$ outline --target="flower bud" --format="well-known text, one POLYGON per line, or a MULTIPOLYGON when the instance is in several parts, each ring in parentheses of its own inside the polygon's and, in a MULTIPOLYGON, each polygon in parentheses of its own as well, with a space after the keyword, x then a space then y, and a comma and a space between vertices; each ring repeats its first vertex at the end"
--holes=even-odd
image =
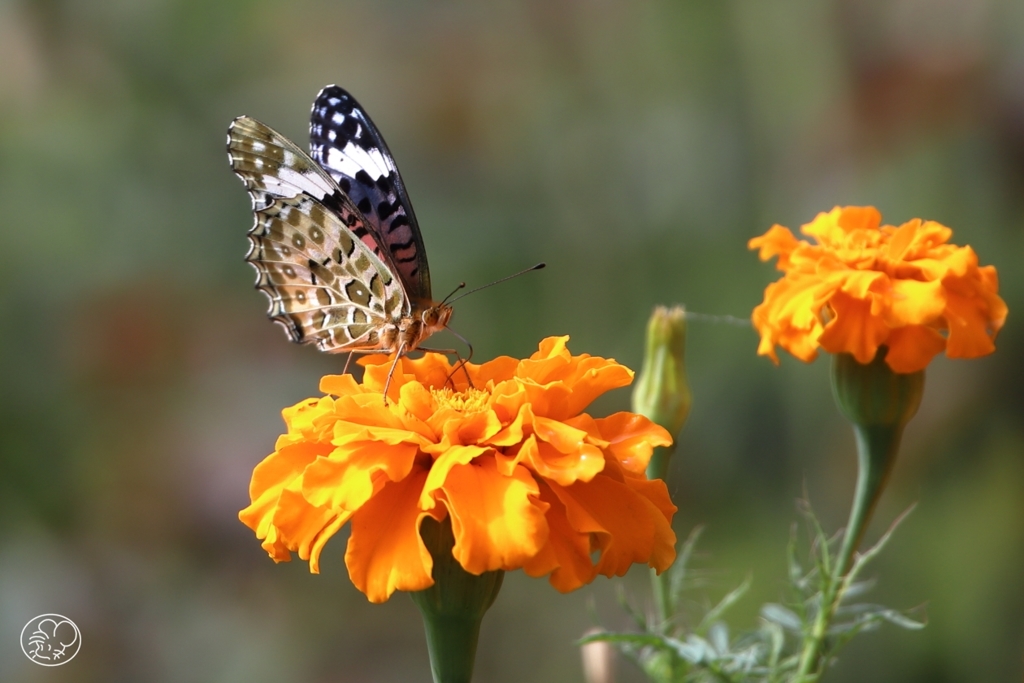
MULTIPOLYGON (((692 396, 688 385, 685 364, 686 315, 682 305, 669 309, 659 305, 653 313, 647 327, 645 356, 639 378, 636 382, 632 398, 633 410, 663 427, 675 437, 683 427, 689 414, 692 402, 692 396)), ((662 478, 667 473, 669 450, 658 448, 648 468, 648 476, 662 478)))

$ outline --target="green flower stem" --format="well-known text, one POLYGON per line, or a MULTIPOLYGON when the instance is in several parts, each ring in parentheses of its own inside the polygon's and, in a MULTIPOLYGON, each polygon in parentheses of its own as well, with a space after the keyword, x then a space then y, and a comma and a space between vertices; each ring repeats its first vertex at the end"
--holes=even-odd
POLYGON ((848 586, 847 575, 853 563, 853 558, 879 498, 884 488, 896 458, 904 425, 879 425, 867 426, 854 424, 854 430, 857 442, 858 462, 858 476, 853 503, 840 552, 833 567, 822 598, 822 604, 811 630, 806 636, 795 683, 816 683, 823 673, 821 658, 821 650, 832 620, 848 586))
POLYGON ((904 426, 900 425, 854 425, 858 457, 858 476, 853 504, 835 570, 834 577, 844 577, 851 566, 854 553, 859 546, 879 498, 886 485, 897 456, 904 426))
POLYGON ((454 538, 449 517, 440 523, 428 517, 421 524, 421 536, 434 561, 432 574, 435 584, 429 588, 409 594, 422 612, 434 683, 470 683, 473 669, 480 628, 484 614, 493 603, 502 585, 504 571, 486 572, 478 576, 466 572, 453 556, 454 538))
POLYGON ((672 613, 669 591, 667 584, 667 573, 658 574, 656 569, 650 568, 652 584, 652 591, 659 632, 663 632, 666 625, 672 613))
POLYGON ((850 354, 835 354, 832 366, 833 394, 840 410, 853 424, 858 454, 858 475, 854 498, 842 545, 824 583, 821 606, 809 633, 805 637, 795 683, 816 683, 824 673, 822 651, 830 625, 850 583, 849 576, 854 556, 895 462, 904 428, 917 411, 923 393, 924 372, 901 374, 893 372, 884 361, 888 350, 883 346, 869 364, 859 364, 850 354))

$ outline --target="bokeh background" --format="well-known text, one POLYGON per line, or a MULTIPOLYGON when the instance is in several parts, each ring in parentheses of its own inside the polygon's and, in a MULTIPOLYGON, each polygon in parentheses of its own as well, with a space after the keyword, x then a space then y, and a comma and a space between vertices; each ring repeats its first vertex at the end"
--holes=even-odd
MULTIPOLYGON (((744 245, 776 221, 794 228, 837 204, 875 204, 892 224, 917 216, 941 220, 998 270, 1011 314, 994 356, 971 362, 937 359, 869 539, 912 502, 919 505, 875 567, 877 600, 899 608, 926 603, 930 624, 922 633, 887 628, 857 640, 829 675, 829 682, 1020 681, 1024 664, 1024 363, 1019 312, 1024 308, 1024 5, 1017 0, 529 0, 524 2, 260 0, 1 0, 0 16, 0 680, 14 682, 428 682, 429 672, 418 614, 406 595, 372 606, 350 585, 343 565, 344 535, 329 543, 317 577, 300 561, 275 566, 238 519, 252 469, 273 447, 281 408, 316 393, 320 375, 341 370, 341 359, 289 344, 266 316, 245 255, 250 201, 227 165, 225 127, 239 113, 257 117, 305 145, 309 106, 321 86, 337 82, 355 93, 383 131, 401 167, 423 229, 437 292, 487 282, 544 259, 549 268, 460 301, 452 325, 475 344, 478 358, 529 354, 544 335, 570 334, 572 348, 639 366, 644 322, 655 304, 682 303, 702 314, 747 316, 775 272, 744 245), (55 670, 34 666, 18 652, 24 622, 45 611, 66 614, 80 626, 85 645, 75 661, 55 670)), ((785 357, 780 368, 755 355, 756 337, 749 327, 695 320, 689 331, 688 361, 695 403, 670 475, 679 534, 707 525, 698 560, 711 582, 694 600, 715 600, 750 574, 755 588, 733 614, 734 627, 753 626, 759 603, 784 596, 784 550, 798 497, 806 493, 831 530, 843 524, 855 476, 853 438, 831 403, 825 360, 808 366, 785 357)), ((575 639, 592 624, 627 626, 608 579, 566 596, 519 573, 512 573, 484 624, 476 681, 582 681, 575 639)), ((599 415, 628 407, 627 389, 594 405, 599 415)), ((620 582, 642 603, 647 597, 643 569, 620 582)), ((641 680, 624 664, 620 681, 641 680)))

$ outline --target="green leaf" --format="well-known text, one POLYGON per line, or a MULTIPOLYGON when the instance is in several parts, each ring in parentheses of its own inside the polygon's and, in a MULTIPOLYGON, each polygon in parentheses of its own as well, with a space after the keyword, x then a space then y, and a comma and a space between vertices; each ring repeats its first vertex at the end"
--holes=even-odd
POLYGON ((776 603, 765 603, 761 609, 761 615, 764 619, 785 629, 797 633, 803 633, 803 623, 799 616, 791 610, 783 606, 776 603))
POLYGON ((697 632, 705 632, 709 626, 719 620, 724 613, 748 591, 752 583, 752 577, 748 575, 744 582, 725 596, 717 605, 707 612, 696 629, 697 632))

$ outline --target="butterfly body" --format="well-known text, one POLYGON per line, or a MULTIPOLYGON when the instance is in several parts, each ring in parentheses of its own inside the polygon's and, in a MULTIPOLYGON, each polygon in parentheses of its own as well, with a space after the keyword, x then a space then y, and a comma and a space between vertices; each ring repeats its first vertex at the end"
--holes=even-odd
POLYGON ((255 220, 249 235, 251 246, 246 258, 257 270, 256 287, 270 298, 269 318, 282 326, 293 342, 313 344, 324 352, 405 353, 415 349, 429 336, 447 326, 452 307, 432 300, 426 254, 416 220, 393 159, 372 121, 350 95, 337 86, 327 86, 314 103, 311 127, 311 155, 266 125, 244 115, 235 119, 228 130, 228 160, 250 194, 255 220))

